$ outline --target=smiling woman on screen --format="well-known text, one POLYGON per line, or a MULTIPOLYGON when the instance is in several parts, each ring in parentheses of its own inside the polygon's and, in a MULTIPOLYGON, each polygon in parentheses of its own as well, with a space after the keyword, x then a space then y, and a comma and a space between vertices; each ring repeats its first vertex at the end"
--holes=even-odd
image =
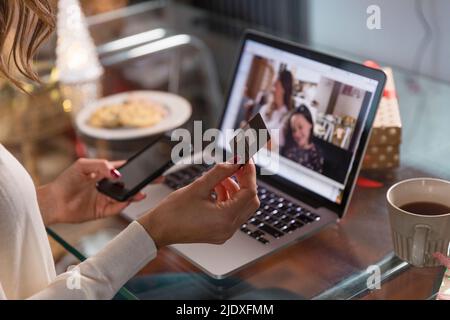
POLYGON ((285 157, 310 169, 320 173, 323 171, 324 159, 322 153, 316 146, 313 141, 314 127, 313 119, 310 111, 305 105, 301 105, 291 113, 286 122, 285 133, 285 143, 280 153, 285 157))

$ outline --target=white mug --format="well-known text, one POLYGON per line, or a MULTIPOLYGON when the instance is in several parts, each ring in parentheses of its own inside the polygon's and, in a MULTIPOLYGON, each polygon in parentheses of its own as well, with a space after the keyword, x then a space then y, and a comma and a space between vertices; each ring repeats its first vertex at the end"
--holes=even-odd
POLYGON ((405 211, 400 208, 406 204, 417 202, 429 202, 438 203, 450 207, 450 182, 444 180, 429 178, 416 178, 399 182, 393 185, 387 192, 387 199, 394 249, 397 256, 415 266, 422 267, 429 267, 438 266, 439 262, 431 256, 435 252, 440 252, 447 256, 450 239, 450 212, 439 215, 423 215, 405 211))

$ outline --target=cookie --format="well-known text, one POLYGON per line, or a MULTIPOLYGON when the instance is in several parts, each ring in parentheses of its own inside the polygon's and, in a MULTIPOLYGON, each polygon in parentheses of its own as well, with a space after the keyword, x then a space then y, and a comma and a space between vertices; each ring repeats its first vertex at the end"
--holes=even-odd
POLYGON ((119 120, 121 125, 125 127, 147 127, 152 126, 160 122, 164 117, 166 113, 164 108, 160 105, 155 103, 151 103, 147 101, 132 100, 125 102, 120 110, 119 115, 119 120))
POLYGON ((166 116, 167 112, 163 106, 157 103, 146 100, 131 99, 127 100, 120 104, 109 105, 101 107, 92 114, 88 122, 91 126, 99 128, 111 128, 109 129, 125 127, 149 127, 158 123, 166 116))
POLYGON ((89 123, 91 126, 101 128, 116 128, 120 126, 119 112, 122 106, 120 105, 111 105, 109 106, 105 106, 98 109, 94 112, 90 118, 89 123))

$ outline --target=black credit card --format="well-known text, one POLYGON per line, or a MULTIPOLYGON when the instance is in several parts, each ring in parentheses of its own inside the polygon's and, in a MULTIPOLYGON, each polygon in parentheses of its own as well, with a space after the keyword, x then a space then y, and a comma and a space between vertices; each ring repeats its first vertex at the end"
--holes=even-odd
POLYGON ((240 163, 246 163, 263 147, 267 144, 270 139, 270 135, 269 131, 266 126, 263 119, 258 112, 243 128, 238 129, 238 133, 231 139, 229 143, 234 157, 238 157, 240 163))

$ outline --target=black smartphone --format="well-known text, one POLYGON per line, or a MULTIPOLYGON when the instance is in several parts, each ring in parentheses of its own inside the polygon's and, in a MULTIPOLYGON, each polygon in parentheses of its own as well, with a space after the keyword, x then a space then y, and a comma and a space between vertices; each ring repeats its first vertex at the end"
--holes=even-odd
POLYGON ((171 158, 172 147, 178 142, 171 141, 169 137, 164 136, 147 146, 132 157, 122 166, 117 168, 121 175, 119 179, 102 179, 97 184, 97 189, 102 193, 118 201, 126 201, 137 193, 148 184, 160 176, 173 165, 171 158))

